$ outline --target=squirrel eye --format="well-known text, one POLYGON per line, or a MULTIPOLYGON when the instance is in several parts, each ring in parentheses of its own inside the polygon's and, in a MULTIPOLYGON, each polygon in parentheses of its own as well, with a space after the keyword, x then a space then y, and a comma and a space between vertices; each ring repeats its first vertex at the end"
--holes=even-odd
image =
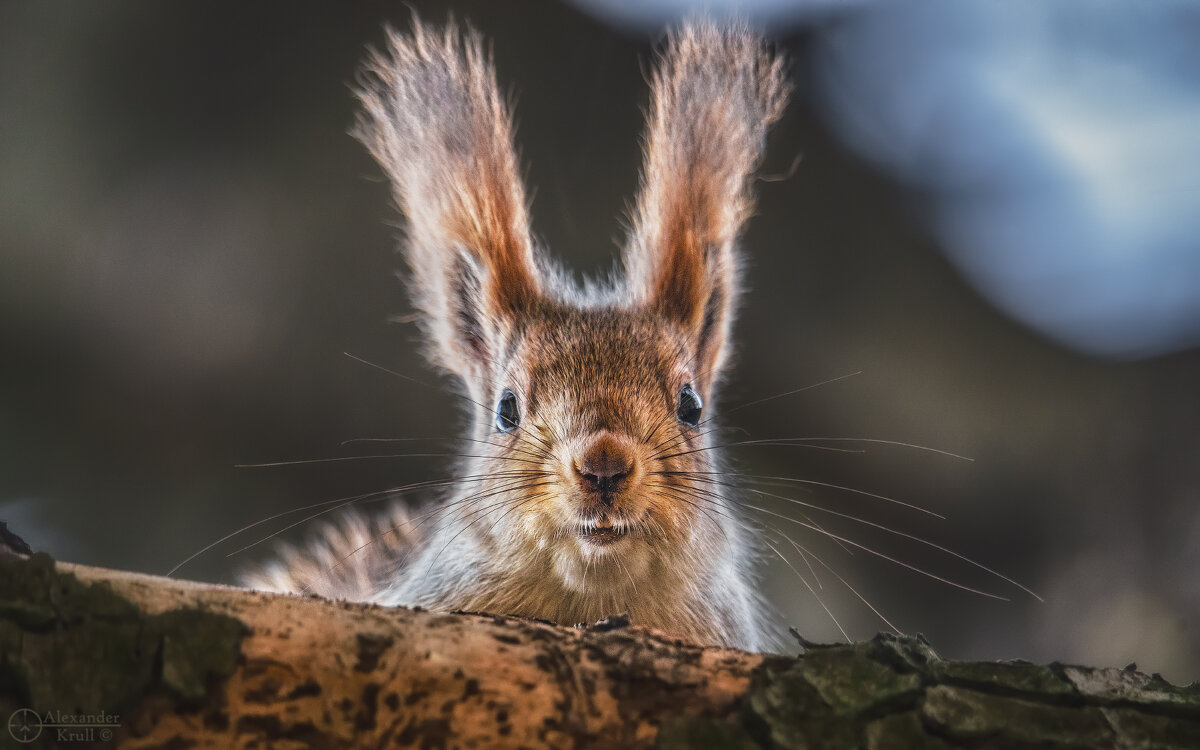
POLYGON ((703 404, 702 400, 689 383, 680 390, 679 403, 677 409, 677 417, 679 421, 693 427, 699 425, 703 404))
POLYGON ((515 394, 510 389, 504 389, 496 408, 496 417, 495 424, 498 431, 502 433, 508 433, 517 427, 520 422, 520 415, 515 394))

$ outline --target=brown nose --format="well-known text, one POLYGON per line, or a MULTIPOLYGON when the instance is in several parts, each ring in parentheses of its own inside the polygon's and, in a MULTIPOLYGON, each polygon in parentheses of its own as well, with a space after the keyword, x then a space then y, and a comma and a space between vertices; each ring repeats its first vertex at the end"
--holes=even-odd
POLYGON ((633 455, 629 448, 609 434, 602 434, 591 441, 576 461, 576 470, 580 483, 584 490, 600 494, 604 501, 611 504, 613 495, 619 490, 631 474, 633 467, 633 455))

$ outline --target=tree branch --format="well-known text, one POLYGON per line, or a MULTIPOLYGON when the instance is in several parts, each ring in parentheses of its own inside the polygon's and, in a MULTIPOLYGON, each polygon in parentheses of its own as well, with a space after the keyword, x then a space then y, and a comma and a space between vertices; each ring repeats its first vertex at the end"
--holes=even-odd
POLYGON ((25 747, 71 747, 59 732, 92 732, 74 737, 133 748, 196 747, 432 747, 525 748, 612 747, 843 748, 1200 747, 1200 685, 1181 688, 1134 671, 1011 662, 973 663, 940 660, 922 639, 880 636, 867 643, 808 647, 800 658, 695 647, 613 620, 584 630, 497 616, 435 613, 268 594, 59 563, 37 555, 0 557, 0 709, 12 732, 41 733, 25 747))

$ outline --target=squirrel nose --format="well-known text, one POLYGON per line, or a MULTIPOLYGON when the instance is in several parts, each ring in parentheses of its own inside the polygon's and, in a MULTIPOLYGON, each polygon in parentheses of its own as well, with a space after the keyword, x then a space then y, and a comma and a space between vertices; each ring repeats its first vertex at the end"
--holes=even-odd
POLYGON ((603 500, 610 503, 614 494, 621 488, 632 472, 633 466, 633 458, 632 451, 612 436, 605 434, 592 440, 576 461, 576 470, 580 483, 584 490, 600 494, 603 500))

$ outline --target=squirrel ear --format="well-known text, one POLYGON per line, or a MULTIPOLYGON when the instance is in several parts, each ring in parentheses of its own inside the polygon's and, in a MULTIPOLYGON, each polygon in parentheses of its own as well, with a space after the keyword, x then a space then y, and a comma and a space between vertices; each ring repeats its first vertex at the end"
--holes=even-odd
POLYGON ((513 148, 511 116, 498 91, 493 67, 477 32, 460 32, 453 24, 440 33, 417 22, 410 36, 388 29, 386 53, 372 52, 359 78, 357 94, 363 106, 352 133, 363 142, 390 178, 396 203, 408 219, 405 249, 410 272, 410 296, 422 316, 432 361, 461 376, 472 389, 487 378, 502 344, 542 292, 528 224, 527 207, 513 148))
POLYGON ((623 257, 634 302, 654 308, 669 321, 679 326, 691 342, 696 382, 705 390, 716 378, 723 363, 739 286, 739 264, 735 246, 742 225, 753 209, 750 179, 760 159, 767 129, 783 113, 788 93, 782 62, 743 24, 720 26, 701 19, 668 36, 666 50, 653 77, 645 150, 645 164, 640 193, 632 218, 632 234, 623 257))

